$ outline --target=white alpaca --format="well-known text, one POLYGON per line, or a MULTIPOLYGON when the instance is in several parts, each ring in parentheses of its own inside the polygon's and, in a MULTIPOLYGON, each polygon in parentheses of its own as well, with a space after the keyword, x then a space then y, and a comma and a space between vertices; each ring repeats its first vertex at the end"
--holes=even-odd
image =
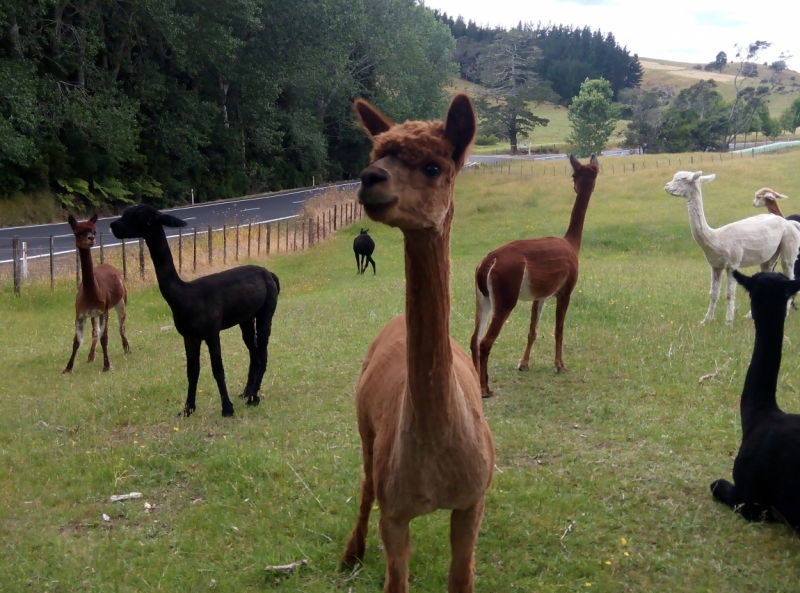
POLYGON ((800 224, 769 214, 757 215, 713 230, 705 220, 700 185, 714 180, 715 175, 702 176, 702 172, 679 171, 665 186, 665 191, 672 195, 686 198, 692 235, 703 250, 712 272, 709 309, 702 323, 712 321, 719 296, 722 271, 727 271, 727 306, 726 321, 730 323, 734 318, 736 281, 732 275, 732 271, 744 267, 759 265, 762 271, 770 271, 779 257, 785 275, 794 280, 793 265, 800 247, 800 224))

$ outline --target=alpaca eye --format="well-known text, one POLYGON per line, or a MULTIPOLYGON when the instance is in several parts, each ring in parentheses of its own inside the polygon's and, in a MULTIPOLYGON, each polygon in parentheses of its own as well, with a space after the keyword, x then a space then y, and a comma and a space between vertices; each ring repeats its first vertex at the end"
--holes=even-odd
POLYGON ((438 165, 434 164, 428 164, 423 166, 422 170, 425 175, 432 179, 437 178, 441 173, 441 169, 438 165))

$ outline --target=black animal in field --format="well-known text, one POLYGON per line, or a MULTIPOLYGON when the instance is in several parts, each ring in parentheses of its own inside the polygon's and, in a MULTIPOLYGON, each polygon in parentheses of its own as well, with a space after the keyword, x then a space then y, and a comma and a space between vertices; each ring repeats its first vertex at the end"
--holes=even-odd
POLYGON ((371 256, 374 252, 375 246, 374 240, 368 234, 369 229, 361 228, 360 234, 354 239, 353 248, 357 264, 357 274, 364 274, 369 264, 373 266, 373 273, 376 274, 376 270, 375 263, 371 256))
POLYGON ((734 270, 734 279, 750 293, 752 315, 755 326, 755 342, 751 362, 746 375, 740 405, 742 428, 742 440, 733 468, 733 483, 720 479, 710 484, 713 496, 750 520, 777 520, 780 516, 795 529, 800 529, 800 415, 784 413, 777 405, 776 392, 780 369, 787 301, 800 289, 800 280, 791 281, 781 274, 766 272, 747 277, 734 270))

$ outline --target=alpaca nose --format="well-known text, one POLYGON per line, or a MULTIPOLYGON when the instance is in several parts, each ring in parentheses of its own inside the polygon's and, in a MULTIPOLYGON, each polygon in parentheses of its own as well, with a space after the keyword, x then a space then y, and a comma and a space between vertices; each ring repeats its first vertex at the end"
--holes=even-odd
POLYGON ((371 165, 362 171, 360 177, 363 188, 370 188, 378 184, 388 180, 388 175, 384 169, 371 165))

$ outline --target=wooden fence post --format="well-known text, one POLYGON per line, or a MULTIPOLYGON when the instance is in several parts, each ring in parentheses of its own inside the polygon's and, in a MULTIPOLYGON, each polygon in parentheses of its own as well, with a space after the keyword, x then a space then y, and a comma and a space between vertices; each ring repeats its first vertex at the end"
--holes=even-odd
POLYGON ((15 296, 19 297, 21 294, 21 275, 19 259, 19 236, 15 235, 12 239, 12 245, 13 279, 15 296))
POLYGON ((99 234, 100 250, 100 265, 104 264, 104 235, 101 231, 99 234))
POLYGON ((182 272, 182 228, 179 228, 179 240, 178 249, 179 269, 179 273, 182 272))
POLYGON ((289 248, 289 220, 286 221, 285 230, 285 252, 288 252, 289 248))
POLYGON ((197 266, 197 227, 193 227, 193 272, 196 272, 197 266))
POLYGON ((251 256, 251 240, 252 222, 248 223, 248 245, 247 252, 248 260, 251 256))
POLYGON ((260 257, 261 243, 261 233, 262 225, 258 223, 257 228, 257 257, 260 257))
POLYGON ((306 243, 305 236, 306 238, 305 229, 305 221, 304 219, 301 223, 301 249, 305 251, 306 243))
POLYGON ((127 283, 127 271, 126 250, 126 246, 125 239, 121 239, 122 262, 123 272, 123 280, 127 283))
POLYGON ((236 224, 235 241, 235 261, 239 262, 239 237, 240 225, 236 224))
POLYGON ((313 245, 314 241, 313 226, 313 220, 310 216, 308 220, 309 238, 309 246, 313 245))
POLYGON ((140 276, 141 280, 145 280, 144 255, 144 239, 139 237, 139 258, 140 276))
POLYGON ((51 234, 49 244, 49 252, 50 256, 49 260, 50 266, 50 278, 51 290, 54 290, 54 238, 51 234))
POLYGON ((333 230, 336 231, 337 229, 337 213, 338 205, 335 205, 334 208, 333 226, 333 230))
POLYGON ((227 257, 227 225, 223 225, 223 266, 226 265, 227 257))
POLYGON ((276 227, 276 253, 280 253, 280 226, 281 228, 280 222, 277 222, 276 227))
POLYGON ((297 221, 295 218, 294 222, 294 226, 293 243, 292 251, 296 251, 297 241, 297 221))
POLYGON ((320 219, 318 214, 316 217, 316 233, 317 241, 319 242, 321 236, 320 231, 320 219))
POLYGON ((209 266, 213 265, 212 264, 213 245, 212 236, 212 228, 210 224, 208 227, 208 258, 209 266))
POLYGON ((271 223, 267 223, 266 240, 266 254, 269 255, 270 253, 271 231, 271 223))

